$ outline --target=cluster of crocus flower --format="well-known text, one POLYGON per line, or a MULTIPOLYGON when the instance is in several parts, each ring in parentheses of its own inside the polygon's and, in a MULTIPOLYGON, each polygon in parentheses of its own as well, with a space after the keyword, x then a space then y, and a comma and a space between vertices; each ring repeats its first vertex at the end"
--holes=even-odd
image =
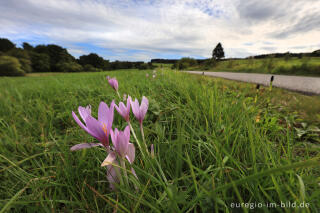
MULTIPOLYGON (((156 76, 156 70, 153 70, 152 78, 155 78, 156 76)), ((149 76, 149 74, 147 72, 146 75, 147 79, 149 76)))
MULTIPOLYGON (((133 114, 139 122, 145 148, 146 148, 142 123, 148 109, 148 99, 143 96, 140 105, 137 99, 133 100, 128 94, 126 105, 121 101, 117 107, 114 100, 111 102, 110 107, 104 102, 100 103, 98 111, 98 119, 95 119, 91 114, 91 106, 84 107, 80 106, 77 108, 82 121, 78 117, 75 112, 72 112, 73 117, 77 124, 89 134, 98 140, 101 143, 86 143, 78 144, 70 148, 72 151, 100 146, 105 148, 108 154, 104 161, 102 162, 101 166, 107 166, 107 178, 110 184, 111 189, 115 189, 115 183, 123 183, 123 177, 127 185, 128 183, 128 176, 126 166, 126 162, 128 162, 131 168, 131 173, 137 178, 138 178, 134 170, 131 166, 135 158, 135 147, 133 143, 130 143, 130 131, 131 131, 141 151, 144 151, 141 146, 130 123, 130 109, 132 109, 133 114), (124 119, 128 124, 122 132, 116 128, 113 131, 114 108, 124 119), (111 136, 112 146, 110 145, 109 136, 111 136)), ((119 97, 118 88, 118 81, 114 78, 110 78, 108 75, 107 79, 110 85, 117 93, 119 97)), ((151 150, 152 156, 154 156, 153 145, 151 150)))

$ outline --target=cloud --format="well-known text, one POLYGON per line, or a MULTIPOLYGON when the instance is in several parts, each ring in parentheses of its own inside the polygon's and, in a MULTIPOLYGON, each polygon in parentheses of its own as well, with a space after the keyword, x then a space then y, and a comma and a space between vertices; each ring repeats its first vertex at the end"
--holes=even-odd
POLYGON ((314 31, 318 31, 319 34, 320 30, 320 11, 317 12, 319 13, 310 14, 304 17, 299 20, 294 24, 281 31, 278 33, 274 33, 272 37, 277 38, 281 39, 294 36, 297 34, 303 34, 307 32, 314 31))
POLYGON ((320 36, 319 28, 320 1, 312 0, 281 0, 167 0, 110 0, 106 1, 92 0, 24 0, 22 5, 21 0, 11 0, 9 1, 0 1, 0 37, 7 37, 15 42, 28 41, 32 44, 47 43, 56 43, 68 48, 70 52, 76 56, 92 52, 96 52, 106 58, 113 60, 146 60, 163 57, 177 58, 185 56, 202 57, 210 57, 212 50, 218 42, 222 43, 227 57, 244 57, 250 55, 266 53, 274 51, 280 52, 293 51, 292 46, 304 46, 301 51, 309 51, 310 47, 320 48, 316 38, 320 36))

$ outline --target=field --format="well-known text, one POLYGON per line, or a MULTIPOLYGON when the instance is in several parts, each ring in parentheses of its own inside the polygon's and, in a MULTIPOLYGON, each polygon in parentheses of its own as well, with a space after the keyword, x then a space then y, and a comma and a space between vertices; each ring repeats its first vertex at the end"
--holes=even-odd
MULTIPOLYGON (((175 72, 167 69, 158 69, 156 77, 152 78, 152 71, 125 70, 97 73, 39 74, 26 77, 0 78, 0 212, 114 212, 233 212, 239 210, 246 212, 317 212, 320 208, 320 145, 318 124, 320 119, 319 109, 311 106, 303 111, 291 99, 276 99, 286 95, 282 90, 265 88, 258 91, 250 84, 238 83, 175 72), (97 117, 98 105, 102 100, 108 104, 114 99, 117 104, 121 101, 105 79, 107 75, 118 78, 120 97, 127 93, 140 101, 142 96, 149 98, 149 108, 143 124, 148 148, 154 143, 154 158, 142 155, 136 145, 136 158, 133 165, 138 177, 129 176, 129 185, 119 185, 115 191, 110 191, 106 176, 106 168, 100 166, 107 154, 101 147, 70 152, 70 147, 80 143, 97 141, 80 128, 73 119, 71 113, 81 106, 91 105, 93 115, 97 117), (302 208, 292 207, 293 203, 302 208)), ((320 103, 320 97, 308 97, 293 93, 287 96, 306 103, 320 103)), ((123 118, 116 112, 113 126, 123 130, 126 124, 123 118)), ((139 125, 131 113, 130 118, 134 129, 139 133, 139 125)))
POLYGON ((203 66, 199 66, 192 68, 195 70, 203 70, 203 69, 211 71, 237 72, 256 73, 266 73, 277 74, 292 75, 315 76, 320 76, 320 57, 304 57, 302 58, 292 57, 290 58, 274 58, 252 59, 254 58, 249 59, 233 60, 220 61, 214 66, 205 67, 203 66))

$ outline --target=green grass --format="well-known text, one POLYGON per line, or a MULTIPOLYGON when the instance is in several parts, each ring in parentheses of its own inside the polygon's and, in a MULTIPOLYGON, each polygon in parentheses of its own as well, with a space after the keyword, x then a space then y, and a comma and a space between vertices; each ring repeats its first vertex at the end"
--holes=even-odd
POLYGON ((223 61, 219 61, 216 66, 212 67, 207 67, 199 66, 191 68, 194 70, 200 70, 231 72, 261 73, 293 75, 316 76, 320 76, 320 57, 309 57, 299 58, 293 57, 288 59, 282 58, 275 58, 253 59, 231 60, 223 61))
MULTIPOLYGON (((155 79, 145 78, 146 71, 119 71, 100 73, 79 73, 9 78, 0 78, 0 212, 10 211, 15 212, 111 212, 115 209, 119 212, 201 212, 236 211, 230 207, 231 203, 245 202, 266 204, 286 202, 309 203, 311 207, 300 210, 307 212, 315 212, 320 208, 319 171, 319 141, 310 137, 299 137, 292 126, 296 119, 292 114, 276 109, 273 104, 266 105, 266 99, 260 98, 254 103, 254 93, 249 90, 240 92, 219 81, 209 80, 204 77, 197 78, 184 73, 165 71, 161 74, 159 70, 155 79), (85 106, 91 104, 95 117, 100 100, 109 104, 113 100, 120 101, 104 79, 107 74, 118 78, 120 94, 129 94, 140 99, 144 94, 149 100, 149 108, 144 124, 147 145, 155 144, 155 158, 143 157, 136 147, 137 152, 134 167, 140 180, 130 179, 131 186, 133 182, 140 188, 137 192, 134 187, 119 186, 118 191, 110 191, 106 177, 106 169, 99 166, 106 156, 106 152, 99 148, 70 152, 70 147, 79 143, 95 141, 76 124, 71 115, 72 110, 76 111, 79 105, 85 106)), ((277 211, 284 212, 301 211, 297 209, 271 208, 263 207, 255 210, 261 212, 277 211)), ((123 129, 126 122, 116 113, 113 127, 123 129)), ((134 129, 138 130, 138 124, 131 115, 134 129)), ((245 213, 251 209, 244 208, 245 213)))

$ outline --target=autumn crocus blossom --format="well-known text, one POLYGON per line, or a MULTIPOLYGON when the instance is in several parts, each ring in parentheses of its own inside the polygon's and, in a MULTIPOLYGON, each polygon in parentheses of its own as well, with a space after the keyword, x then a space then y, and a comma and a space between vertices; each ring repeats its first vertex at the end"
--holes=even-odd
POLYGON ((116 78, 111 78, 108 76, 107 75, 107 79, 111 87, 116 91, 118 91, 118 80, 117 82, 116 78))
MULTIPOLYGON (((129 126, 127 126, 124 131, 119 131, 116 127, 115 131, 111 131, 111 137, 114 149, 113 149, 102 163, 101 166, 107 166, 108 174, 107 172, 107 177, 110 183, 110 187, 114 190, 114 183, 118 183, 120 177, 117 176, 121 173, 119 173, 118 163, 117 159, 118 157, 124 170, 126 170, 124 162, 126 158, 130 164, 132 164, 135 158, 135 148, 133 144, 129 142, 130 140, 130 130, 129 126)), ((133 168, 131 168, 132 173, 137 177, 135 172, 133 168)))
POLYGON ((115 107, 116 109, 119 114, 128 122, 129 122, 130 108, 131 101, 131 97, 129 96, 128 95, 127 101, 127 105, 125 106, 123 102, 120 102, 119 104, 119 108, 116 104, 115 107))
POLYGON ((139 103, 137 99, 135 99, 134 103, 131 99, 131 105, 133 113, 138 121, 139 121, 141 125, 143 120, 145 116, 148 109, 148 104, 149 106, 148 100, 144 95, 142 98, 141 105, 139 105, 139 103))
POLYGON ((135 156, 135 149, 133 144, 129 142, 130 138, 130 130, 129 126, 127 126, 124 131, 119 131, 116 127, 115 131, 111 131, 111 137, 114 148, 114 150, 110 152, 106 159, 105 159, 101 165, 101 166, 105 166, 113 164, 114 160, 115 162, 118 155, 119 156, 121 160, 126 158, 129 162, 131 164, 133 163, 135 156))
POLYGON ((97 143, 85 143, 76 145, 71 148, 72 151, 87 148, 98 146, 103 146, 109 150, 109 136, 112 126, 114 115, 114 101, 112 101, 109 108, 107 104, 103 102, 100 103, 98 111, 98 120, 91 116, 91 107, 89 106, 85 107, 79 106, 78 110, 82 121, 78 117, 72 110, 73 117, 80 127, 84 129, 88 133, 95 138, 101 142, 101 144, 97 143))

